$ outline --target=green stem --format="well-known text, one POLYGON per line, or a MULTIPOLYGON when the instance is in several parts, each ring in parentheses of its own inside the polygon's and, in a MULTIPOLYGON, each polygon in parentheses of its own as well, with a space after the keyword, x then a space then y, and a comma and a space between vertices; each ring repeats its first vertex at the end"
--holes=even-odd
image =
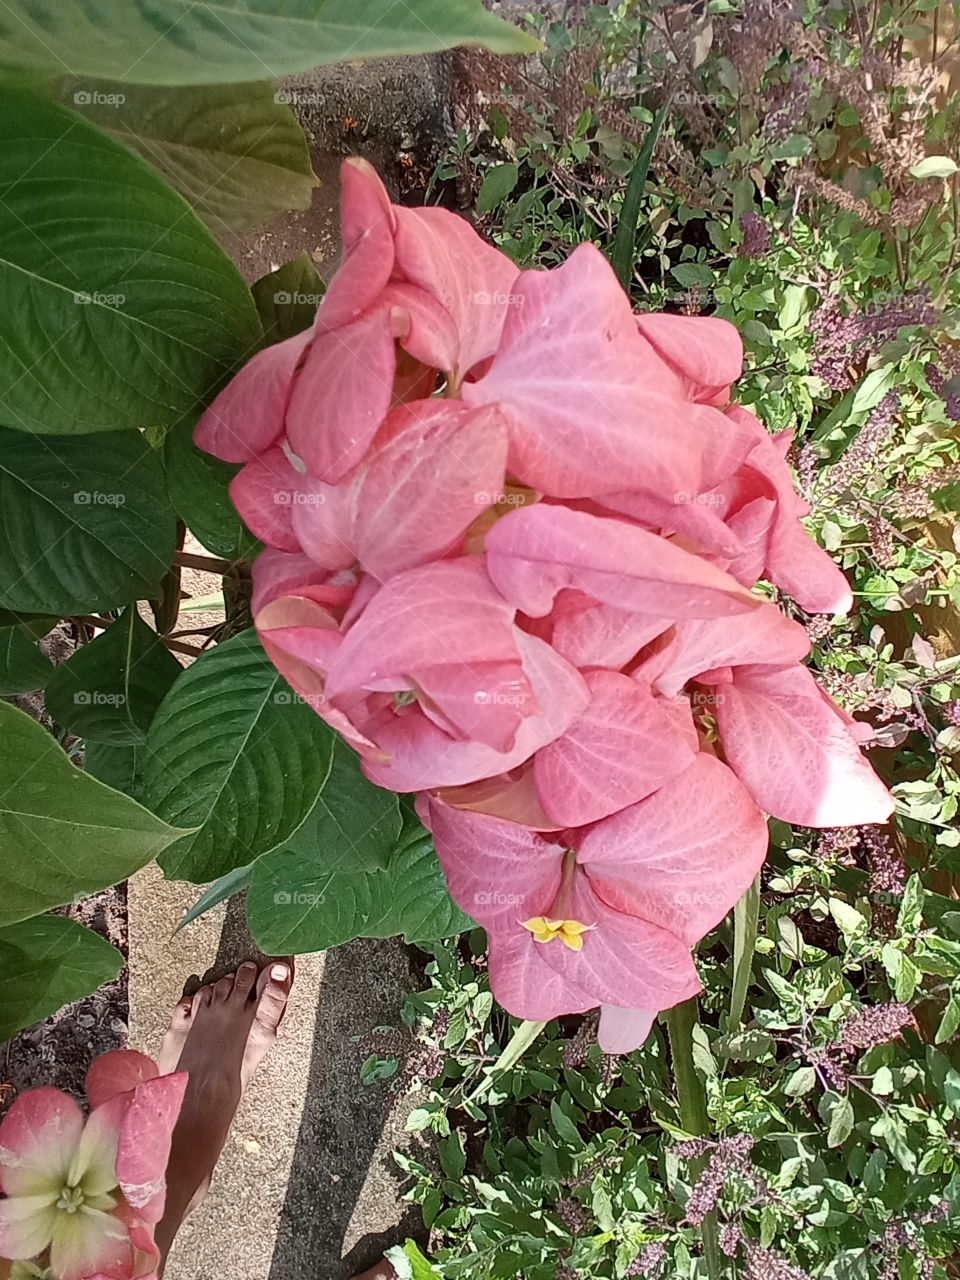
POLYGON ((760 879, 759 874, 735 905, 734 914, 733 978, 726 1031, 732 1035, 739 1030, 746 1001, 746 997, 752 974, 752 966, 758 930, 760 899, 760 879))
MULTIPOLYGON (((698 1000, 694 997, 671 1008, 667 1013, 667 1026, 678 1096, 681 1126, 691 1136, 708 1136, 711 1126, 708 1112, 705 1086, 695 1067, 693 1055, 693 1029, 698 1023, 698 1000)), ((721 1264, 717 1218, 715 1209, 704 1219, 701 1228, 704 1255, 710 1280, 719 1280, 721 1264)), ((705 1158, 691 1163, 691 1173, 694 1180, 698 1177, 706 1162, 705 1158)))

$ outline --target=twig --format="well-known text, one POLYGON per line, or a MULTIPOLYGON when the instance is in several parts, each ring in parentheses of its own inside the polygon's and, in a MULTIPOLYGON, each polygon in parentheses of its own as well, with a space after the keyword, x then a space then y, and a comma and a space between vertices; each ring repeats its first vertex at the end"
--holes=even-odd
POLYGON ((174 554, 174 563, 179 567, 195 569, 221 575, 230 571, 233 567, 235 562, 218 558, 196 555, 192 553, 181 551, 174 554))

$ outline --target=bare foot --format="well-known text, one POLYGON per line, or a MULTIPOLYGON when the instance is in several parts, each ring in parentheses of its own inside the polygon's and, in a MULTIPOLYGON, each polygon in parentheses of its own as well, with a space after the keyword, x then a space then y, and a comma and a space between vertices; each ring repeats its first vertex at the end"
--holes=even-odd
POLYGON ((246 962, 238 971, 178 1002, 159 1057, 163 1069, 189 1072, 189 1084, 174 1135, 167 1175, 167 1200, 164 1218, 157 1228, 156 1239, 164 1261, 183 1218, 204 1199, 243 1092, 265 1054, 276 1039, 277 1028, 285 1010, 292 980, 291 964, 275 962, 258 975, 257 965, 246 962))

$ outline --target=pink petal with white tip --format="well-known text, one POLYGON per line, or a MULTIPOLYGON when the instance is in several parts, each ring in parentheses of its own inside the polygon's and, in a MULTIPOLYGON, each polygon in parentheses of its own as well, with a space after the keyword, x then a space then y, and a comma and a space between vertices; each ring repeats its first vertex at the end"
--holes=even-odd
POLYGON ((121 1189, 128 1204, 148 1223, 158 1223, 163 1215, 166 1190, 166 1171, 169 1163, 172 1137, 180 1112, 189 1077, 185 1071, 158 1077, 139 1086, 131 1097, 122 1122, 117 1150, 116 1174, 121 1189))
MULTIPOLYGON (((57 1182, 62 1187, 75 1155, 84 1126, 84 1117, 77 1103, 59 1090, 44 1087, 29 1090, 18 1097, 0 1123, 0 1190, 12 1197, 41 1195, 57 1182)), ((7 1253, 0 1238, 0 1256, 20 1256, 7 1253)))
POLYGON ((755 666, 736 668, 733 684, 725 686, 716 707, 716 718, 726 760, 763 810, 787 822, 816 827, 848 826, 885 822, 894 809, 894 800, 862 754, 842 715, 820 689, 810 672, 802 667, 755 666))

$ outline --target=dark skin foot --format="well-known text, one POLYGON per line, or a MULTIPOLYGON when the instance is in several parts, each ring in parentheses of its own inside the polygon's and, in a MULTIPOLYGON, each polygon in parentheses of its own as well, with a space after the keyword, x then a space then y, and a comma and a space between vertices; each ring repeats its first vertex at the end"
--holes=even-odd
POLYGON ((292 981, 292 968, 288 962, 272 962, 261 974, 252 962, 178 1003, 157 1061, 162 1072, 187 1071, 190 1080, 174 1134, 167 1176, 167 1199, 164 1217, 156 1229, 156 1241, 164 1262, 182 1221, 205 1197, 244 1089, 272 1044, 285 1009, 292 981))

